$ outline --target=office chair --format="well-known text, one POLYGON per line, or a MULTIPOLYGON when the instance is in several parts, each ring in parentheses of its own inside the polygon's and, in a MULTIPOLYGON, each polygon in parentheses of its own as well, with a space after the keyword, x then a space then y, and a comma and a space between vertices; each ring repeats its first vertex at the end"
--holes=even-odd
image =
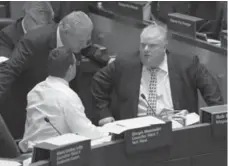
POLYGON ((18 146, 16 142, 13 138, 6 125, 3 119, 0 114, 0 158, 10 158, 14 159, 18 161, 22 161, 32 156, 32 153, 21 153, 18 146))
POLYGON ((13 23, 15 21, 13 19, 9 18, 0 18, 0 30, 9 25, 13 23))
POLYGON ((12 136, 7 127, 3 119, 0 114, 0 148, 1 146, 0 151, 0 157, 9 158, 15 158, 20 156, 20 152, 18 147, 12 136))

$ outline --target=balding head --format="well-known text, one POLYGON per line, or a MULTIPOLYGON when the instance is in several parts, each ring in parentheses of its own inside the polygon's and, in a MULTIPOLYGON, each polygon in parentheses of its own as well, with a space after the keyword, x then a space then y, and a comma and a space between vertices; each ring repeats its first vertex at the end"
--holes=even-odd
POLYGON ((24 14, 24 22, 26 30, 27 31, 43 26, 48 24, 52 23, 52 19, 54 18, 54 12, 49 2, 43 1, 28 1, 24 4, 23 8, 24 14))
POLYGON ((157 67, 161 63, 164 58, 165 53, 165 49, 167 41, 167 33, 166 28, 159 25, 155 23, 155 24, 150 25, 143 29, 141 34, 140 37, 140 57, 142 62, 145 66, 152 67, 157 67))
POLYGON ((90 41, 91 39, 91 35, 93 28, 93 24, 89 17, 83 12, 79 11, 75 11, 66 16, 60 21, 59 26, 59 30, 61 39, 64 46, 69 48, 70 49, 75 53, 81 52, 80 51, 80 50, 86 47, 90 41))
POLYGON ((156 42, 166 42, 167 38, 167 32, 166 28, 161 26, 157 24, 153 24, 151 25, 150 25, 143 29, 141 34, 140 36, 140 40, 142 41, 144 40, 156 42))

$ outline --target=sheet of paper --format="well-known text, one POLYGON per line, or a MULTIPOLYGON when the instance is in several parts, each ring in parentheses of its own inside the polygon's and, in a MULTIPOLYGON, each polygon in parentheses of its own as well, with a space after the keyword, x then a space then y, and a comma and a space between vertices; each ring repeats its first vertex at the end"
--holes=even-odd
POLYGON ((20 166, 22 165, 18 162, 5 159, 0 159, 0 166, 20 166))
POLYGON ((91 146, 94 146, 102 144, 106 142, 110 142, 112 137, 113 136, 107 136, 100 138, 91 140, 91 146))
POLYGON ((185 124, 186 126, 194 124, 199 122, 200 120, 200 118, 198 114, 194 113, 190 113, 186 116, 186 120, 185 124))
POLYGON ((44 142, 49 143, 55 145, 62 146, 60 145, 65 145, 77 142, 83 141, 85 140, 89 140, 89 138, 83 136, 77 135, 73 133, 69 133, 67 134, 66 134, 52 138, 48 139, 42 142, 44 142))
POLYGON ((128 129, 124 126, 117 125, 116 123, 109 123, 103 126, 102 127, 102 131, 109 133, 119 134, 127 130, 128 129))
POLYGON ((8 60, 8 58, 6 57, 0 56, 0 63, 2 63, 8 60))
POLYGON ((129 119, 116 121, 112 123, 107 124, 102 127, 105 132, 111 132, 109 133, 119 134, 127 130, 137 128, 149 126, 155 124, 164 124, 165 122, 155 117, 151 116, 144 116, 146 117, 141 117, 129 119))
POLYGON ((31 164, 32 158, 31 157, 23 161, 23 166, 29 166, 31 164))
POLYGON ((174 120, 170 120, 172 121, 172 129, 182 128, 184 126, 178 122, 174 120))

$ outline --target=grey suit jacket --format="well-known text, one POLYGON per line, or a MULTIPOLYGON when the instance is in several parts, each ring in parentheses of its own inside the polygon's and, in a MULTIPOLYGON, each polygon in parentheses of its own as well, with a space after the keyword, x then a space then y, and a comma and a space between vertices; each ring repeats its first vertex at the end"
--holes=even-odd
MULTIPOLYGON (((138 104, 140 88, 140 84, 142 69, 142 65, 139 58, 138 53, 134 55, 124 55, 120 56, 112 63, 106 67, 101 70, 94 76, 92 84, 92 93, 94 98, 96 102, 96 107, 98 114, 98 120, 102 119, 109 116, 114 116, 115 119, 124 119, 129 118, 136 117, 138 108, 138 104), (113 91, 116 95, 115 102, 112 102, 110 95, 113 91)), ((175 110, 186 109, 191 112, 198 112, 198 99, 197 90, 199 89, 204 99, 208 105, 212 105, 223 104, 223 99, 218 85, 216 81, 202 64, 201 65, 197 56, 192 58, 184 56, 172 54, 167 52, 167 59, 172 99, 175 110)))

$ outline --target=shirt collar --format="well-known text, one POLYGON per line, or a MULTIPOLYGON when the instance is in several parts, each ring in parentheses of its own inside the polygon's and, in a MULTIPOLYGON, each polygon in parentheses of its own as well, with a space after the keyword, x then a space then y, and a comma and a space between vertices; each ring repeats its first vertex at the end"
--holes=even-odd
POLYGON ((159 66, 160 69, 166 72, 168 72, 167 58, 167 55, 166 52, 163 60, 159 66))
POLYGON ((57 27, 57 47, 61 47, 64 46, 61 39, 59 29, 59 27, 57 27))
POLYGON ((52 76, 48 76, 46 79, 47 81, 58 82, 59 82, 67 86, 69 86, 69 83, 65 80, 59 77, 52 76))
POLYGON ((27 32, 24 26, 24 19, 22 19, 22 23, 21 21, 22 27, 24 34, 28 33, 27 32))

